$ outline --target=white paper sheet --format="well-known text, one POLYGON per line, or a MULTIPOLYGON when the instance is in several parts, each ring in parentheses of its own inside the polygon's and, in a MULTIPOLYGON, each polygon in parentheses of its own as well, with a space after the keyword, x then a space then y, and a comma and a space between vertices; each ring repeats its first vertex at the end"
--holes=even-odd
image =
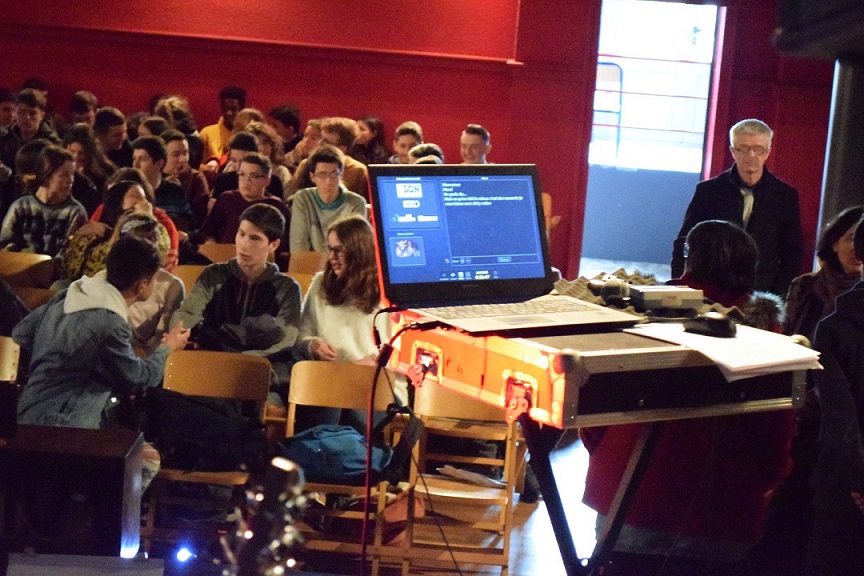
POLYGON ((737 326, 737 335, 732 338, 724 338, 707 336, 685 332, 682 325, 678 323, 647 323, 624 331, 680 345, 700 352, 715 362, 729 381, 771 373, 796 370, 821 369, 818 352, 797 343, 791 337, 741 325, 737 326))

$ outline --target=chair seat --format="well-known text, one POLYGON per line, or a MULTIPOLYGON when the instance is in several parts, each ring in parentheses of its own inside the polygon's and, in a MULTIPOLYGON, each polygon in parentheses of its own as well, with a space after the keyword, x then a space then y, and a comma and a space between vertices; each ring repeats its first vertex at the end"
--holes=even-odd
POLYGON ((443 498, 470 501, 483 501, 483 506, 495 503, 505 504, 509 500, 506 488, 493 488, 480 486, 442 476, 430 475, 424 475, 425 482, 417 482, 414 489, 420 497, 426 499, 432 498, 433 502, 443 498))
POLYGON ((466 421, 436 418, 431 418, 425 423, 425 427, 436 435, 442 436, 495 441, 504 441, 507 437, 507 428, 505 424, 498 426, 487 422, 477 423, 466 421))
POLYGON ((159 479, 175 482, 187 482, 211 484, 226 486, 240 486, 246 484, 249 478, 249 473, 242 471, 212 472, 200 471, 189 471, 177 469, 160 469, 157 475, 159 479))

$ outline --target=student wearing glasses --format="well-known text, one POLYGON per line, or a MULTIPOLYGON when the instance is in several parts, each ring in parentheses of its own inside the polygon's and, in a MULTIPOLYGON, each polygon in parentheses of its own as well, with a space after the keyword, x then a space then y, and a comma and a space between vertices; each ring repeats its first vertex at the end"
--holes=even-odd
POLYGON ((755 289, 785 296, 792 281, 800 272, 803 249, 797 190, 768 171, 765 163, 770 154, 773 132, 763 121, 748 118, 737 123, 730 130, 730 151, 735 161, 732 167, 716 177, 699 183, 685 215, 683 224, 674 243, 671 270, 673 278, 681 276, 685 267, 684 243, 688 232, 699 222, 716 219, 729 221, 745 229, 753 238, 758 246, 760 257, 757 269, 755 289))
MULTIPOLYGON (((261 203, 272 206, 278 210, 287 221, 291 218, 289 209, 281 199, 268 193, 267 188, 271 181, 272 165, 268 158, 257 152, 251 152, 243 156, 237 171, 238 189, 221 194, 216 201, 201 227, 201 232, 207 242, 234 243, 240 224, 240 216, 250 206, 261 203)), ((287 230, 283 236, 283 242, 287 237, 287 230)))
POLYGON ((293 197, 290 232, 290 252, 314 251, 323 252, 326 248, 327 231, 334 222, 355 214, 365 216, 366 212, 366 202, 363 197, 347 189, 340 181, 343 169, 343 156, 337 148, 329 145, 323 145, 313 152, 308 161, 308 169, 310 177, 315 186, 299 190, 293 197))

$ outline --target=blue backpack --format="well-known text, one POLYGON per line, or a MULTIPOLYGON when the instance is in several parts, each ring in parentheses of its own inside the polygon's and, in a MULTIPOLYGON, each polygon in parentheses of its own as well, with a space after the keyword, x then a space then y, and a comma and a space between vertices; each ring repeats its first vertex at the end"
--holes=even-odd
MULTIPOLYGON (((280 442, 279 447, 280 455, 294 462, 301 467, 307 480, 315 482, 362 485, 365 480, 367 442, 365 436, 352 427, 326 424, 312 427, 280 442)), ((408 422, 395 447, 386 445, 380 446, 373 443, 371 461, 372 481, 376 482, 385 479, 392 484, 398 483, 409 460, 414 446, 418 440, 423 428, 422 422, 414 416, 410 409, 392 404, 388 407, 387 417, 375 427, 373 438, 399 413, 408 415, 408 422)))
MULTIPOLYGON (((294 462, 301 467, 307 480, 314 482, 318 482, 360 485, 364 484, 366 463, 366 438, 355 429, 349 426, 323 424, 312 427, 280 442, 280 451, 282 456, 294 462)), ((392 459, 393 451, 389 446, 372 446, 372 465, 373 477, 380 477, 392 459)))

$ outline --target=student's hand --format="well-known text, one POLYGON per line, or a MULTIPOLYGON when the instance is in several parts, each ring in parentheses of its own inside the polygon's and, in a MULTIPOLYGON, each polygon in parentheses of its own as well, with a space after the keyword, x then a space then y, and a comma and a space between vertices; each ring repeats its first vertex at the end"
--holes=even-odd
POLYGON ((859 509, 860 511, 864 512, 864 495, 858 492, 854 491, 850 493, 855 504, 859 509))
POLYGON ((146 214, 153 217, 153 206, 148 200, 143 200, 135 204, 134 209, 135 212, 146 214))
POLYGON ((190 331, 184 328, 182 321, 176 324, 170 331, 163 336, 162 343, 167 344, 172 351, 181 350, 185 347, 189 339, 190 331))
POLYGON ((100 222, 88 222, 77 229, 77 232, 84 235, 88 235, 96 237, 103 237, 112 229, 107 224, 100 222))
POLYGON ((310 352, 316 359, 332 361, 337 359, 338 353, 331 345, 321 338, 315 338, 310 345, 310 352))

